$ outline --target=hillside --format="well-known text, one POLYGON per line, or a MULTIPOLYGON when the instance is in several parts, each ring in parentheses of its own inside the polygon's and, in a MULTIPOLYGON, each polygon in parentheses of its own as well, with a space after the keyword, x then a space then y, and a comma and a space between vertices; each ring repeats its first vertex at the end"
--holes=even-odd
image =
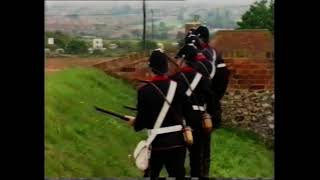
MULTIPOLYGON (((136 133, 124 123, 105 115, 95 112, 92 106, 97 105, 127 114, 135 115, 121 106, 126 105, 135 106, 136 92, 131 86, 120 80, 105 75, 103 72, 88 68, 72 68, 55 73, 46 77, 45 88, 45 177, 139 177, 143 174, 134 166, 133 160, 129 156, 133 151, 138 141, 145 137, 144 133, 136 133)), ((255 136, 249 133, 231 129, 220 129, 214 133, 212 143, 213 158, 211 171, 212 177, 273 177, 273 151, 268 149, 262 144, 258 140, 255 136)))

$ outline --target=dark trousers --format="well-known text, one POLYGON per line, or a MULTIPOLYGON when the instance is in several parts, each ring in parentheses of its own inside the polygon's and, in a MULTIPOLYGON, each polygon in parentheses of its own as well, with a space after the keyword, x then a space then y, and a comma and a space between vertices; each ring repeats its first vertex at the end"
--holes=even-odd
POLYGON ((169 175, 169 177, 174 177, 177 179, 184 179, 185 175, 185 167, 184 167, 186 152, 186 148, 184 147, 176 147, 178 148, 174 148, 162 150, 152 150, 148 170, 145 171, 144 177, 151 177, 151 179, 159 178, 158 177, 164 165, 169 175))
POLYGON ((202 167, 201 177, 209 177, 210 168, 211 156, 211 133, 205 133, 203 136, 203 143, 202 150, 203 148, 202 165, 203 169, 202 167))
POLYGON ((221 124, 222 116, 222 112, 220 100, 218 103, 217 101, 217 106, 213 114, 212 113, 213 121, 213 127, 216 129, 220 128, 221 124))
POLYGON ((189 153, 190 164, 191 174, 190 172, 191 177, 209 177, 210 161, 211 134, 205 133, 199 130, 198 130, 193 131, 194 144, 188 147, 189 153))

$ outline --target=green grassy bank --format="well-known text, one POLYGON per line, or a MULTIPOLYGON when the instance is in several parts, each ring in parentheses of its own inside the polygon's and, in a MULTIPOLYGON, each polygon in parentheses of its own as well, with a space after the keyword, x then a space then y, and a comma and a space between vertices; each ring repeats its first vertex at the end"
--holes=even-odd
MULTIPOLYGON (((45 177, 140 177, 142 174, 134 165, 133 161, 129 155, 132 154, 136 144, 145 137, 144 133, 135 133, 132 128, 120 121, 104 115, 97 112, 93 109, 93 105, 97 105, 127 114, 135 115, 134 113, 121 107, 125 105, 135 106, 136 92, 131 86, 120 80, 107 76, 103 73, 94 69, 82 68, 74 68, 51 74, 46 77, 45 89, 45 177)), ((211 174, 215 177, 273 177, 273 151, 268 149, 253 135, 249 133, 232 129, 220 129, 213 134, 212 143, 212 158, 211 174)))

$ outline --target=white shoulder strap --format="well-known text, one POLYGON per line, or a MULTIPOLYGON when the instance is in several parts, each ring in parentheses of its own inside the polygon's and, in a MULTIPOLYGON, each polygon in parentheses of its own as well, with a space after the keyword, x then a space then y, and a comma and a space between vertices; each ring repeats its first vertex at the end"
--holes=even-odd
POLYGON ((210 78, 211 80, 214 76, 216 71, 216 68, 215 63, 217 55, 216 57, 216 52, 213 48, 212 50, 212 59, 213 57, 212 64, 212 70, 210 74, 210 78))
POLYGON ((189 96, 191 96, 192 92, 193 90, 194 92, 194 90, 200 81, 202 76, 200 73, 196 73, 196 74, 193 80, 190 85, 190 89, 189 87, 187 91, 186 90, 186 95, 189 96))
POLYGON ((212 48, 212 54, 213 62, 217 61, 216 60, 216 53, 215 49, 212 48))
MULTIPOLYGON (((164 103, 155 123, 153 129, 155 129, 160 128, 170 107, 170 103, 171 104, 175 94, 177 86, 177 83, 173 81, 170 81, 169 89, 168 89, 166 97, 167 101, 165 100, 164 99, 164 103)), ((151 133, 147 140, 146 144, 149 145, 155 138, 157 134, 151 133)))
POLYGON ((210 78, 211 80, 214 76, 216 71, 215 61, 214 60, 211 64, 212 66, 212 70, 210 74, 210 78))

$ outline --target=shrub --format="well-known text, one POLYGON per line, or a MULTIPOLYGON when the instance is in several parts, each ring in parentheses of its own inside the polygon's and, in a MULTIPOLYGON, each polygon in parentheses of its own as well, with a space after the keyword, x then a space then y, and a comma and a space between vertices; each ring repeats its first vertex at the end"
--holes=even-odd
POLYGON ((88 51, 88 46, 86 42, 81 40, 73 39, 67 44, 66 48, 66 52, 72 54, 80 54, 87 53, 88 51))
MULTIPOLYGON (((158 47, 156 42, 155 41, 147 40, 146 41, 146 48, 147 50, 156 49, 158 47)), ((140 41, 138 44, 138 45, 141 49, 142 51, 144 47, 143 41, 140 41)))

